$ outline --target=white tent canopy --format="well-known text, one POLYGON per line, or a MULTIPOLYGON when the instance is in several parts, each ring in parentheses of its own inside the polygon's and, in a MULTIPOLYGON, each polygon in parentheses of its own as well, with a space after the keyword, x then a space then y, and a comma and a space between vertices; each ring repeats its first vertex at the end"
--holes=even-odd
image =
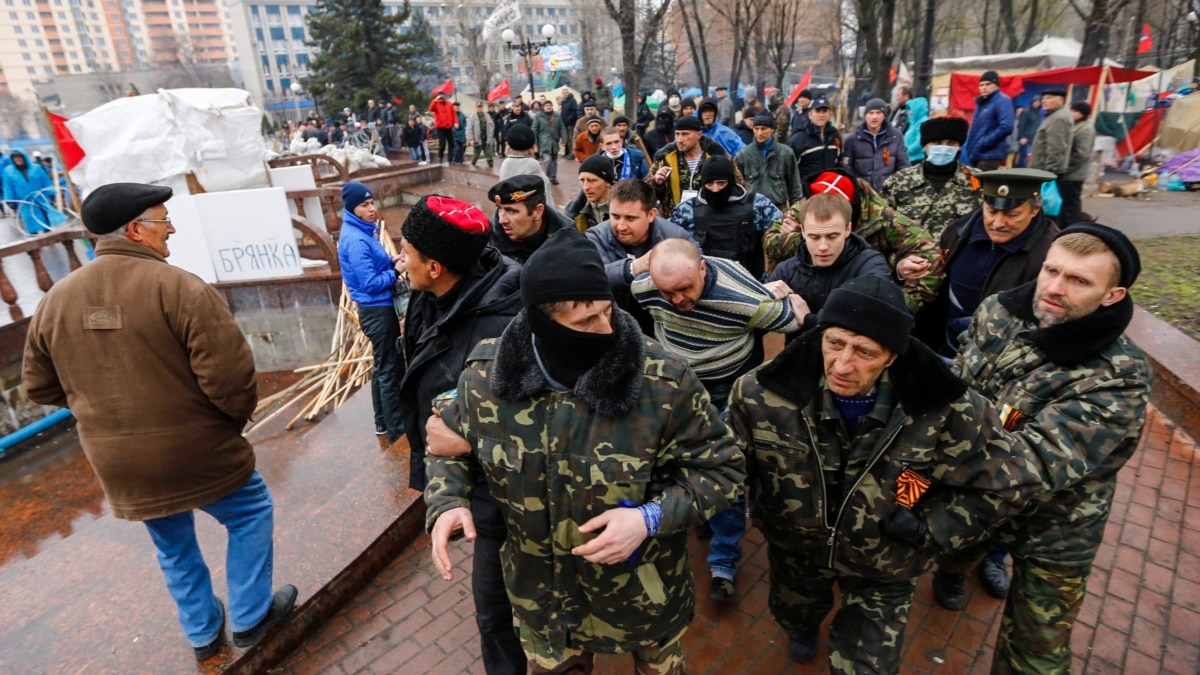
MULTIPOLYGON (((960 71, 980 71, 984 70, 1015 71, 1046 70, 1077 65, 1083 44, 1070 38, 1046 37, 1042 42, 1023 52, 934 59, 934 75, 960 71)), ((1106 65, 1118 65, 1116 61, 1106 60, 1106 65)))

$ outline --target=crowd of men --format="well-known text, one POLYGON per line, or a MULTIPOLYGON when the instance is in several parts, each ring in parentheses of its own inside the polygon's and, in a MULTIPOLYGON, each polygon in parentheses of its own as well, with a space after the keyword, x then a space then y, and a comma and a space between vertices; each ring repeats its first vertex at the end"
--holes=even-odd
MULTIPOLYGON (((798 108, 754 109, 740 118, 724 91, 687 111, 689 102, 673 93, 647 133, 589 95, 573 125, 563 110, 543 103, 537 117, 488 125, 480 110, 473 138, 504 134, 502 176, 488 191, 488 209, 433 193, 405 218, 399 255, 390 255, 378 238, 378 211, 370 186, 348 181, 341 190, 344 211, 337 256, 361 326, 373 345, 376 433, 394 443, 406 434, 410 454, 410 487, 424 493, 433 564, 446 580, 455 577, 447 546, 456 535, 473 542, 472 587, 485 669, 489 674, 591 672, 595 653, 632 653, 638 672, 684 673, 682 637, 696 611, 686 540, 693 529, 710 538, 708 598, 736 603, 740 542, 751 523, 769 544, 769 611, 789 635, 789 655, 811 662, 819 652, 819 627, 843 596, 829 632, 829 668, 835 673, 896 672, 917 579, 935 567, 936 601, 960 609, 965 575, 977 567, 986 590, 1006 601, 992 672, 1070 673, 1070 634, 1104 530, 1118 472, 1138 445, 1151 378, 1145 356, 1124 336, 1140 265, 1136 247, 1117 229, 1042 212, 1047 182, 1070 183, 1073 152, 1061 163, 1062 135, 1082 143, 1086 132, 1060 126, 1061 92, 1049 91, 1030 151, 1035 168, 972 168, 988 160, 992 118, 900 116, 881 100, 864 105, 864 122, 843 139, 830 123, 828 100, 801 97, 798 108), (557 162, 571 144, 580 190, 560 211, 552 200, 557 162), (764 335, 782 333, 784 349, 767 360, 764 335)), ((282 618, 295 600, 295 588, 270 593, 269 497, 240 431, 254 404, 246 344, 206 285, 180 271, 163 273, 172 231, 164 203, 170 190, 129 184, 97 189, 84 204, 84 225, 101 236, 96 262, 56 285, 40 305, 28 332, 23 382, 33 401, 71 406, 80 420, 81 440, 117 516, 147 522, 182 622, 199 659, 219 649, 224 611, 190 533, 192 509, 202 508, 230 527, 230 554, 252 571, 229 588, 235 645, 249 644, 282 618), (127 413, 156 409, 151 379, 134 386, 117 380, 151 355, 194 418, 127 413), (148 434, 145 467, 119 458, 130 434, 148 434), (90 367, 97 352, 131 363, 104 373, 90 367), (161 456, 185 446, 205 469, 161 456)), ((437 127, 439 159, 455 162, 454 127, 437 127)), ((980 79, 980 106, 996 105, 992 73, 980 79)))

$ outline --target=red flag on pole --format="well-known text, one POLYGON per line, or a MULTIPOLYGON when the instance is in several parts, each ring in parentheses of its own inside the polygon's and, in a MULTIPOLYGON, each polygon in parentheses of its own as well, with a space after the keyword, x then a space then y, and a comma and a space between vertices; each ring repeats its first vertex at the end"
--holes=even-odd
POLYGON ((86 154, 74 138, 67 125, 68 118, 52 113, 47 113, 53 127, 52 131, 56 137, 66 170, 71 170, 80 163, 86 154))
POLYGON ((1150 24, 1146 22, 1143 27, 1143 30, 1137 48, 1136 54, 1139 55, 1152 51, 1154 47, 1152 41, 1150 24))
POLYGON ((435 97, 440 93, 449 96, 454 94, 454 84, 452 79, 448 79, 448 80, 431 91, 431 97, 435 97))
POLYGON ((785 101, 786 106, 791 107, 796 101, 803 90, 809 86, 812 74, 810 69, 801 79, 793 89, 785 101))
POLYGON ((503 98, 509 97, 511 94, 510 84, 508 79, 506 79, 488 91, 487 95, 487 99, 489 102, 493 102, 503 98))

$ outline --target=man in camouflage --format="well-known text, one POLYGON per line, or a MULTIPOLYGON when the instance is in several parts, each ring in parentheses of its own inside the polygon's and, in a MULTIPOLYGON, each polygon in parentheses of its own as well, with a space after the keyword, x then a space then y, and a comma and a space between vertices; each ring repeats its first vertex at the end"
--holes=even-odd
POLYGON ((989 298, 977 310, 953 367, 974 390, 1001 406, 1004 427, 1026 441, 1042 467, 1045 486, 1018 517, 999 527, 994 541, 1007 546, 1013 557, 1013 576, 992 666, 992 673, 1071 673, 1071 631, 1082 602, 1092 563, 1104 535, 1119 471, 1136 449, 1143 427, 1152 375, 1144 355, 1123 333, 1134 313, 1128 290, 1141 268, 1136 249, 1122 233, 1103 225, 1088 223, 1066 228, 1054 239, 1037 280, 989 298))
POLYGON ((737 380, 728 415, 746 455, 753 518, 767 540, 770 579, 769 606, 776 620, 789 632, 789 654, 800 663, 816 657, 819 627, 834 605, 833 585, 836 581, 844 599, 830 629, 830 670, 836 673, 899 673, 903 635, 917 578, 930 567, 937 552, 968 545, 983 538, 990 526, 1016 513, 1042 485, 1038 467, 1024 446, 1009 444, 996 411, 983 397, 970 391, 931 350, 910 336, 912 321, 900 289, 886 278, 859 277, 833 291, 819 314, 818 327, 793 340, 776 359, 737 380))
MULTIPOLYGON (((442 419, 469 443, 504 514, 509 535, 502 551, 506 584, 532 673, 591 672, 593 653, 633 652, 638 673, 684 673, 681 637, 693 616, 695 592, 687 558, 687 528, 727 508, 740 495, 745 459, 687 363, 642 335, 635 320, 614 305, 599 254, 583 235, 570 228, 551 237, 527 262, 521 277, 523 309, 497 341, 484 341, 474 352, 455 392, 444 395, 442 419)), ((426 494, 434 563, 445 579, 453 578, 446 547, 451 534, 461 529, 469 540, 475 535, 468 504, 472 481, 464 458, 429 458, 426 494)))
POLYGON ((978 207, 981 199, 960 160, 960 149, 966 138, 970 125, 964 118, 944 116, 926 120, 920 127, 921 143, 925 151, 924 159, 915 165, 900 171, 886 179, 880 194, 890 208, 902 213, 923 227, 936 240, 948 226, 978 207))
MULTIPOLYGON (((674 126, 674 141, 657 152, 649 174, 645 180, 654 188, 658 198, 660 215, 668 219, 676 206, 696 195, 701 188, 699 167, 704 160, 713 155, 729 155, 721 145, 703 135, 704 128, 699 119, 692 116, 683 116, 676 120, 674 126)), ((739 182, 743 182, 739 174, 739 182)))
MULTIPOLYGON (((936 241, 920 226, 888 206, 885 200, 876 193, 865 180, 852 178, 845 170, 834 170, 818 174, 803 185, 806 197, 818 193, 832 192, 848 199, 852 206, 852 231, 865 239, 871 247, 885 256, 890 267, 901 281, 908 308, 914 312, 927 302, 935 298, 943 275, 942 258, 936 241)), ((801 225, 805 199, 793 204, 781 219, 772 224, 764 236, 763 245, 769 271, 795 254, 802 243, 801 225)))

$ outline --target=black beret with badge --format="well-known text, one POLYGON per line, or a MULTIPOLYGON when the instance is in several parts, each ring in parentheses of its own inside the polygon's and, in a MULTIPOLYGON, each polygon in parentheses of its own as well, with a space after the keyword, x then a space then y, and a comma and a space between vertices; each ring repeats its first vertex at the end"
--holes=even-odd
POLYGON ((1012 209, 1039 195, 1043 184, 1056 179, 1055 174, 1046 171, 1034 169, 1000 169, 986 172, 973 172, 971 178, 977 189, 982 190, 984 201, 994 208, 1001 210, 1012 209))
POLYGON ((98 235, 114 232, 137 218, 148 209, 163 204, 173 196, 173 190, 169 187, 159 186, 137 183, 114 183, 101 186, 90 192, 82 204, 81 217, 86 228, 91 232, 98 235))
POLYGON ((544 194, 545 190, 545 183, 540 175, 525 175, 514 176, 495 185, 489 190, 488 199, 498 205, 503 204, 514 204, 524 202, 544 194))

